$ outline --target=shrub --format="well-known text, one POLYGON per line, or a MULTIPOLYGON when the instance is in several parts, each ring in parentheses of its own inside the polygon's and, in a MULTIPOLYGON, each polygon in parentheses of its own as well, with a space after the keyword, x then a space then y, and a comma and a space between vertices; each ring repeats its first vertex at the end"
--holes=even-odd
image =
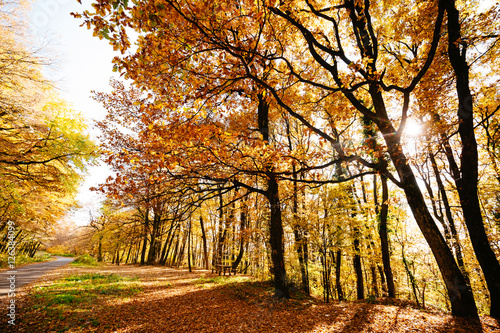
POLYGON ((75 260, 72 263, 72 265, 81 265, 86 266, 84 265, 90 266, 94 266, 98 265, 98 264, 97 260, 89 255, 84 255, 80 256, 75 260))

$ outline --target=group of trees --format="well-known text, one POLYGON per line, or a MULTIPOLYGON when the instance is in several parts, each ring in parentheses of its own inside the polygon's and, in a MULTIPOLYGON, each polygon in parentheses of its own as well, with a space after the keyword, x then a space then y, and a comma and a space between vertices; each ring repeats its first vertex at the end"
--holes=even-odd
POLYGON ((100 255, 104 245, 118 263, 127 252, 127 261, 179 265, 186 251, 188 264, 213 265, 228 258, 234 268, 257 270, 268 263, 278 295, 289 298, 291 277, 295 271, 305 293, 318 279, 326 302, 334 295, 340 299, 381 295, 398 296, 407 291, 419 302, 440 293, 454 315, 477 317, 477 306, 489 308, 491 316, 500 318, 499 209, 499 120, 498 69, 500 5, 450 0, 423 1, 317 0, 288 1, 254 0, 201 1, 177 0, 148 1, 100 0, 93 4, 94 11, 73 14, 123 54, 114 58, 114 69, 122 73, 127 83, 112 82, 114 92, 94 96, 109 111, 106 119, 98 124, 102 132, 101 150, 106 162, 117 172, 98 188, 109 196, 106 210, 92 225, 100 255), (404 134, 410 122, 420 124, 422 131, 417 138, 404 134), (422 240, 410 225, 411 214, 427 246, 422 248, 422 240))
POLYGON ((29 3, 25 1, 6 1, 0 1, 0 189, 0 253, 6 252, 8 237, 8 222, 11 221, 15 227, 15 237, 10 239, 15 241, 17 251, 33 256, 42 243, 50 236, 58 222, 71 208, 76 206, 75 196, 86 164, 92 157, 94 146, 85 133, 86 127, 82 118, 76 114, 66 102, 58 96, 58 92, 42 73, 44 68, 50 64, 31 40, 29 33, 29 3))

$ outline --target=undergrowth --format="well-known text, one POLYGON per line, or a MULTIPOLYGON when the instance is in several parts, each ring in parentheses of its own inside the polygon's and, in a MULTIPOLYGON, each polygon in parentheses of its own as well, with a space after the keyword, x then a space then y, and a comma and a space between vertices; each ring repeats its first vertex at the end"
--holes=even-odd
POLYGON ((43 319, 36 322, 37 327, 33 327, 33 329, 44 328, 46 324, 50 323, 57 326, 58 319, 70 316, 70 320, 65 320, 67 327, 54 327, 55 331, 64 331, 71 328, 84 328, 88 326, 99 326, 99 319, 95 317, 92 310, 94 306, 100 302, 109 301, 115 302, 119 299, 128 299, 141 292, 142 288, 139 283, 137 278, 129 278, 116 274, 90 273, 84 274, 76 274, 55 281, 48 285, 37 286, 33 288, 29 296, 30 300, 26 310, 31 313, 35 313, 43 319))

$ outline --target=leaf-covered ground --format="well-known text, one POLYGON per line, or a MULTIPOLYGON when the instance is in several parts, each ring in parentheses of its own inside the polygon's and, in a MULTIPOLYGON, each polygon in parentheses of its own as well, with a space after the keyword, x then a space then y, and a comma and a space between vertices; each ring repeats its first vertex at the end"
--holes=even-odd
MULTIPOLYGON (((442 313, 417 310, 407 302, 398 301, 391 305, 373 304, 362 302, 346 302, 325 304, 318 300, 304 298, 281 302, 274 299, 271 285, 254 281, 250 278, 241 276, 219 277, 206 271, 197 271, 190 273, 184 269, 172 269, 160 267, 109 266, 81 267, 68 266, 46 275, 37 283, 30 286, 18 296, 15 331, 24 332, 329 332, 479 332, 500 332, 500 323, 489 317, 482 317, 480 326, 442 313)), ((0 324, 1 332, 9 329, 4 315, 0 324)))

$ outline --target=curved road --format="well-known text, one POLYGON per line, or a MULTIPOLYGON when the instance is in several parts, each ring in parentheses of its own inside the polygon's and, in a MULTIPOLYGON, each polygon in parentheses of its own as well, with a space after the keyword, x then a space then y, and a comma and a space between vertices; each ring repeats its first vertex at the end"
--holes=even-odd
POLYGON ((14 269, 10 269, 6 271, 0 272, 0 298, 8 293, 11 285, 11 281, 16 281, 12 284, 15 285, 15 289, 18 290, 24 285, 29 283, 37 279, 47 272, 59 267, 63 266, 73 261, 75 258, 60 257, 56 257, 58 260, 34 264, 31 264, 14 269))

